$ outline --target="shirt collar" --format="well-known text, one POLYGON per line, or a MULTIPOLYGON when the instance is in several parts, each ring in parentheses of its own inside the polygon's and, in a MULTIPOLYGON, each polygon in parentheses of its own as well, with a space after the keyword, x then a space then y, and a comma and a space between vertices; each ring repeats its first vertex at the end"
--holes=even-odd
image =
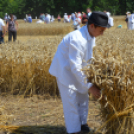
POLYGON ((86 30, 87 39, 90 40, 94 40, 96 38, 94 37, 93 37, 89 34, 88 29, 88 25, 85 25, 85 30, 86 28, 85 32, 86 30))

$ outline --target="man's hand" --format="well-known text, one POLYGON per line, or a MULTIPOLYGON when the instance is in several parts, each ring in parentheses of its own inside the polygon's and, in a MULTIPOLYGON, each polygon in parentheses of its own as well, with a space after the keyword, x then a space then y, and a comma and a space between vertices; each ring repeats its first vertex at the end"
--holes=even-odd
POLYGON ((89 92, 97 99, 101 97, 100 89, 96 86, 94 84, 90 89, 89 87, 89 92))

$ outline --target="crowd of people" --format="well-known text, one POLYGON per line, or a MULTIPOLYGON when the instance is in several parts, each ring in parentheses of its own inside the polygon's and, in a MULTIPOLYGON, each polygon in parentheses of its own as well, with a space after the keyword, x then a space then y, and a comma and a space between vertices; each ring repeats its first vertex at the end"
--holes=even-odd
MULTIPOLYGON (((88 21, 88 19, 92 13, 91 9, 89 8, 87 8, 87 14, 83 12, 82 13, 80 12, 77 13, 77 12, 70 14, 72 15, 67 15, 67 13, 65 13, 63 19, 64 17, 64 23, 68 23, 72 21, 73 21, 73 25, 75 30, 82 28, 80 26, 81 22, 82 24, 86 24, 88 21)), ((114 26, 113 18, 111 17, 111 13, 106 11, 104 11, 108 16, 108 18, 109 28, 113 26, 114 26)))
MULTIPOLYGON (((87 8, 87 13, 81 12, 83 13, 79 12, 76 12, 68 15, 67 13, 64 13, 63 20, 64 23, 68 23, 73 22, 74 31, 75 30, 82 28, 80 26, 81 22, 82 24, 86 24, 88 20, 88 19, 92 12, 90 8, 87 8)), ((54 15, 51 15, 47 13, 43 14, 45 13, 41 13, 39 17, 39 21, 38 19, 36 23, 39 24, 44 24, 44 23, 48 24, 55 21, 54 15)), ((109 19, 109 23, 111 27, 112 26, 114 25, 113 22, 113 18, 112 18, 110 13, 105 11, 104 12, 108 15, 109 19)), ((30 14, 28 16, 26 13, 26 18, 23 20, 26 22, 32 23, 32 18, 30 14)), ((61 22, 61 18, 60 14, 58 14, 57 19, 58 22, 61 22)), ((36 17, 35 17, 36 19, 38 18, 36 17)))
POLYGON ((55 18, 54 19, 54 15, 51 15, 47 13, 43 14, 45 13, 41 13, 39 17, 39 19, 36 23, 38 24, 43 23, 49 24, 50 22, 54 22, 55 18))
MULTIPOLYGON (((6 27, 2 19, 0 19, 0 43, 4 41, 3 38, 7 31, 8 31, 8 40, 11 41, 12 35, 15 42, 17 35, 17 31, 18 27, 17 18, 15 15, 8 15, 6 12, 4 18, 6 25, 6 27), (16 28, 15 26, 16 24, 16 28)), ((92 13, 92 12, 90 8, 87 8, 86 13, 82 12, 75 12, 71 14, 64 13, 63 20, 62 22, 60 14, 58 14, 57 19, 58 22, 68 23, 73 22, 74 31, 75 30, 77 30, 81 28, 80 24, 86 24, 88 23, 88 19, 92 13)), ((47 13, 41 13, 36 22, 38 24, 47 24, 51 23, 55 21, 54 15, 51 15, 47 13)), ((126 15, 126 20, 125 20, 127 24, 127 28, 130 30, 134 30, 134 11, 132 14, 129 12, 127 12, 126 15)), ((108 17, 109 28, 113 26, 114 26, 114 21, 112 17, 110 12, 104 11, 104 13, 106 13, 108 17)), ((32 18, 31 14, 26 14, 26 17, 24 19, 25 23, 32 23, 32 18)), ((37 19, 37 16, 34 18, 37 19)))

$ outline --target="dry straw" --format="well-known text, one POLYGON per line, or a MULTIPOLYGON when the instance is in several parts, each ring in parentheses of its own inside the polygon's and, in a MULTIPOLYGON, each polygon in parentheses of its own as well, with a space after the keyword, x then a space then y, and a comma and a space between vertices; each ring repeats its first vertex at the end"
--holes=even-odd
MULTIPOLYGON (((29 35, 31 36, 36 35, 40 36, 38 35, 61 35, 66 34, 72 31, 73 31, 74 27, 73 29, 73 22, 69 23, 63 23, 63 19, 62 18, 62 22, 58 23, 58 21, 56 20, 52 23, 48 24, 42 23, 44 24, 36 24, 36 21, 38 20, 33 20, 33 22, 31 23, 24 23, 24 21, 22 20, 18 20, 19 28, 17 34, 20 35, 29 35)), ((120 17, 120 19, 117 19, 115 16, 114 21, 114 27, 113 27, 109 30, 117 28, 118 25, 122 25, 124 27, 122 28, 127 28, 126 22, 124 21, 125 19, 125 17, 120 17)), ((82 23, 81 26, 83 26, 82 23)))
POLYGON ((18 33, 16 34, 21 35, 39 35, 37 36, 44 35, 42 36, 47 35, 61 35, 66 34, 72 31, 73 30, 72 25, 72 23, 64 23, 62 22, 58 23, 58 21, 53 22, 53 23, 48 24, 42 23, 44 24, 37 24, 36 21, 38 20, 34 20, 34 22, 30 23, 25 23, 21 21, 23 20, 18 20, 19 26, 18 33))
MULTIPOLYGON (((103 41, 98 41, 97 44, 98 44, 94 49, 94 58, 89 60, 86 69, 84 69, 86 74, 88 78, 88 81, 94 84, 100 88, 102 96, 99 100, 101 107, 101 115, 103 123, 101 127, 95 132, 97 132, 103 129, 106 134, 132 134, 134 130, 134 119, 133 121, 134 113, 134 81, 133 83, 134 75, 134 58, 133 54, 134 52, 134 48, 133 46, 134 42, 132 37, 134 36, 133 32, 124 30, 124 31, 122 31, 118 30, 114 31, 112 36, 107 35, 107 39, 106 36, 101 37, 105 39, 105 43, 103 39, 102 38, 103 41), (117 36, 114 36, 117 34, 122 35, 121 37, 117 36)), ((104 33, 107 34, 109 33, 104 33)))

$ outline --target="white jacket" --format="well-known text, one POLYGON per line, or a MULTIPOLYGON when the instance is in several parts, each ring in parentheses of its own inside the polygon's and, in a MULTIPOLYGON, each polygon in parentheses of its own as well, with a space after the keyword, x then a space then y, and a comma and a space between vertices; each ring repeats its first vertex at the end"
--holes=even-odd
POLYGON ((113 18, 111 17, 109 17, 108 20, 108 22, 111 27, 114 26, 113 18))
POLYGON ((92 56, 93 51, 93 47, 95 44, 95 38, 90 36, 88 30, 87 26, 88 25, 84 26, 78 30, 72 32, 65 36, 59 45, 56 53, 54 57, 51 65, 49 70, 50 74, 54 76, 64 85, 74 90, 76 90, 83 94, 88 93, 88 89, 93 85, 90 83, 86 83, 84 82, 85 78, 85 74, 80 70, 87 64, 82 61, 84 60, 86 61, 93 57, 92 56))
POLYGON ((0 17, 0 31, 4 30, 3 29, 3 26, 5 26, 4 22, 0 17))
POLYGON ((134 30, 134 14, 130 14, 132 15, 128 17, 128 29, 130 30, 134 30))

